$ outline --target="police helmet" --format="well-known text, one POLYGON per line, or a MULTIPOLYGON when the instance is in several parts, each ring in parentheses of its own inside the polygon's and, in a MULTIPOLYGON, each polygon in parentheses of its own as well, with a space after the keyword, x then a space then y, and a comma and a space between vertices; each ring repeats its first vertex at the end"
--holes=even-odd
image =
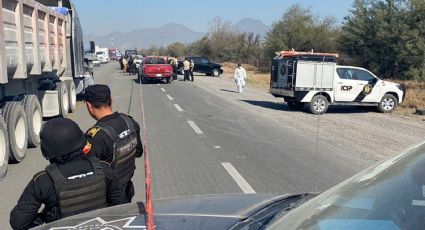
POLYGON ((81 129, 75 122, 69 119, 63 118, 57 118, 49 121, 45 123, 40 133, 41 144, 41 148, 43 156, 48 160, 67 155, 73 153, 82 149, 85 143, 85 136, 81 129))

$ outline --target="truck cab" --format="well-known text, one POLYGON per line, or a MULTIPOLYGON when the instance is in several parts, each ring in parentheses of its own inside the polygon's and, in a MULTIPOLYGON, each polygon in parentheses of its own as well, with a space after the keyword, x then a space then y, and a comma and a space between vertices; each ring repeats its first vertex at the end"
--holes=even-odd
POLYGON ((402 103, 405 95, 405 90, 403 85, 381 80, 371 72, 363 68, 337 65, 337 61, 338 55, 331 53, 317 53, 286 51, 282 51, 272 62, 272 70, 270 88, 270 93, 277 97, 283 97, 290 107, 296 109, 300 109, 307 105, 311 113, 316 114, 326 113, 329 105, 348 105, 377 106, 380 111, 385 113, 393 111, 399 103, 402 103))

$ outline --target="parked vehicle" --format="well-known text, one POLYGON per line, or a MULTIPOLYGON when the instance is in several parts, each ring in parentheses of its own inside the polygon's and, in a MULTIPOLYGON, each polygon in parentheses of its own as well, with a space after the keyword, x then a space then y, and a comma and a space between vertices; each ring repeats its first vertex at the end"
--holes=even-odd
POLYGON ((144 58, 142 63, 139 68, 139 78, 143 84, 146 84, 148 81, 153 80, 164 80, 168 83, 171 83, 173 79, 172 80, 173 74, 173 69, 171 65, 166 63, 166 57, 153 56, 149 56, 144 58))
POLYGON ((346 105, 377 106, 380 111, 386 113, 391 112, 396 108, 398 104, 403 102, 405 94, 404 86, 399 84, 381 80, 368 70, 362 68, 350 66, 341 66, 336 63, 338 55, 329 53, 312 53, 304 52, 284 51, 272 61, 272 68, 270 88, 270 93, 276 97, 283 97, 290 107, 296 109, 300 109, 307 105, 311 113, 316 114, 320 114, 325 113, 330 105, 346 105))
POLYGON ((70 0, 44 1, 24 0, 26 1, 4 0, 0 5, 2 12, 0 19, 0 31, 7 31, 7 33, 1 32, 0 41, 0 138, 0 179, 6 175, 8 162, 17 163, 24 160, 27 150, 27 146, 34 147, 39 145, 40 141, 39 133, 41 128, 43 117, 67 116, 69 112, 76 111, 76 94, 84 91, 88 84, 93 78, 88 69, 84 67, 84 52, 82 32, 77 13, 70 0))
POLYGON ((109 62, 110 61, 109 54, 109 49, 107 48, 101 48, 97 47, 96 50, 96 55, 97 59, 100 63, 105 64, 109 62))
POLYGON ((128 59, 130 55, 137 55, 137 50, 135 49, 133 50, 125 50, 124 57, 124 58, 128 59))
MULTIPOLYGON (((194 72, 206 74, 207 76, 211 76, 218 77, 222 74, 223 74, 222 66, 219 64, 214 63, 209 60, 209 59, 205 57, 189 56, 190 57, 185 57, 189 60, 193 60, 195 65, 194 68, 194 72)), ((178 69, 179 73, 184 74, 183 69, 183 61, 179 61, 178 64, 178 69)))
MULTIPOLYGON (((367 169, 318 195, 309 193, 278 196, 259 194, 208 195, 180 198, 161 199, 154 201, 155 207, 155 228, 160 229, 249 229, 292 230, 305 229, 309 230, 318 229, 409 229, 420 229, 425 225, 424 192, 425 164, 425 141, 409 149, 405 152, 367 169)), ((146 229, 146 209, 143 203, 133 203, 94 211, 58 221, 40 227, 35 229, 88 229, 93 226, 102 227, 108 227, 112 225, 117 228, 146 229)))
POLYGON ((119 50, 115 48, 110 48, 108 49, 109 57, 110 61, 118 61, 119 59, 119 50))

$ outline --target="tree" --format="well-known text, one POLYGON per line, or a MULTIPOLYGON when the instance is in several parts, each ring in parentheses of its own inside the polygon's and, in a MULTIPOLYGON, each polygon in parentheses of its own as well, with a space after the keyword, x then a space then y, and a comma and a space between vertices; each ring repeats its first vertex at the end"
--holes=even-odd
POLYGON ((183 57, 185 55, 186 45, 182 43, 178 42, 171 44, 167 47, 167 51, 166 51, 169 56, 176 57, 183 57))
POLYGON ((271 31, 266 35, 265 50, 267 56, 273 57, 275 52, 283 50, 294 49, 298 51, 311 51, 311 50, 323 52, 329 52, 336 51, 336 47, 339 31, 335 23, 335 19, 331 17, 324 18, 323 20, 313 15, 309 9, 304 9, 297 5, 293 5, 285 12, 281 20, 273 24, 271 31))
POLYGON ((340 40, 340 50, 354 59, 355 63, 368 69, 382 77, 387 78, 412 79, 425 80, 425 70, 425 4, 423 0, 355 0, 351 14, 344 19, 340 40))

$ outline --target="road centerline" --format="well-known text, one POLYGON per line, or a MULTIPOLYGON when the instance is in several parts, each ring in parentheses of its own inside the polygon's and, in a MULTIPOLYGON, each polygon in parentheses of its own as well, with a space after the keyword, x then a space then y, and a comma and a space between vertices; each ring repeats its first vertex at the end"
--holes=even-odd
POLYGON ((166 95, 169 100, 172 101, 174 100, 170 95, 166 95))
POLYGON ((256 194, 255 190, 249 185, 249 184, 242 176, 233 166, 231 163, 227 162, 223 162, 222 165, 234 180, 245 194, 256 194))
POLYGON ((204 134, 202 130, 192 121, 187 121, 187 122, 190 126, 195 132, 195 133, 199 135, 204 134))
POLYGON ((165 92, 167 91, 163 88, 161 88, 162 93, 163 92, 165 92))
POLYGON ((175 104, 174 103, 174 107, 178 110, 176 111, 183 112, 183 109, 179 106, 181 105, 175 104))

